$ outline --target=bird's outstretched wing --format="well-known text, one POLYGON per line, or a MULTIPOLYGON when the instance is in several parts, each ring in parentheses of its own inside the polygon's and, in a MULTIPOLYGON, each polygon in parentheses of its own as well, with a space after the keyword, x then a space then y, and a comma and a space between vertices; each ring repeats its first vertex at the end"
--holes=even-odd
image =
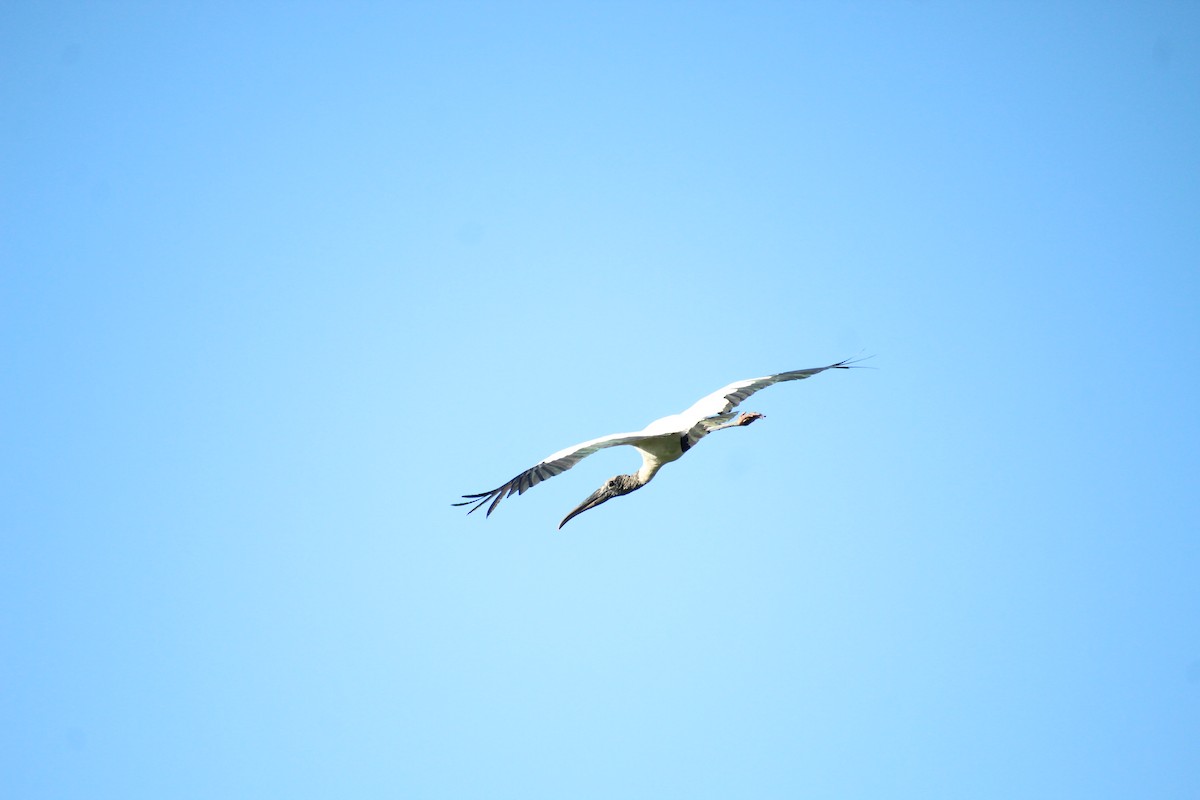
POLYGON ((522 472, 506 483, 490 491, 476 494, 464 495, 464 502, 451 504, 457 506, 474 505, 468 513, 472 513, 491 501, 486 514, 490 516, 501 500, 514 494, 522 494, 528 489, 547 479, 570 469, 586 457, 604 448, 637 443, 651 437, 641 433, 618 433, 587 441, 561 450, 545 458, 535 466, 522 472))
POLYGON ((844 360, 827 366, 786 372, 758 378, 736 381, 704 397, 680 414, 680 418, 688 421, 687 442, 688 448, 713 430, 724 425, 732 415, 732 409, 758 391, 779 382, 805 379, 830 369, 849 369, 862 358, 844 360))

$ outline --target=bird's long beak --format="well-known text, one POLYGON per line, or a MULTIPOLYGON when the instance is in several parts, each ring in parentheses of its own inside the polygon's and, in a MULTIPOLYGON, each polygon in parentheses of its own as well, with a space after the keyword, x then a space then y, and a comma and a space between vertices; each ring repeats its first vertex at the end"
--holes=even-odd
POLYGON ((605 502, 616 495, 608 491, 605 487, 601 487, 587 498, 578 506, 569 513, 560 523, 558 527, 560 529, 569 521, 576 516, 605 502))

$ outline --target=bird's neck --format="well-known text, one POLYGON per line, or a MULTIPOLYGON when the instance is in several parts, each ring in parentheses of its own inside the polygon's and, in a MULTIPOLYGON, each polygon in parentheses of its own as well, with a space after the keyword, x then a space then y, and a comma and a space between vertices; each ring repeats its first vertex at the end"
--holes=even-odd
POLYGON ((662 462, 655 460, 646 460, 641 468, 638 472, 630 476, 637 484, 636 488, 640 488, 650 481, 663 465, 662 462))

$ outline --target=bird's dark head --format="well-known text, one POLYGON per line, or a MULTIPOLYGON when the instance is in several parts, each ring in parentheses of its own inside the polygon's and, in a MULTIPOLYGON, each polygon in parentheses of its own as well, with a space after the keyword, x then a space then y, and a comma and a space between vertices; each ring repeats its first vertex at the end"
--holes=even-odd
POLYGON ((603 485, 574 509, 560 522, 559 530, 574 517, 601 504, 614 497, 625 495, 640 488, 643 484, 636 475, 624 474, 611 477, 603 485))

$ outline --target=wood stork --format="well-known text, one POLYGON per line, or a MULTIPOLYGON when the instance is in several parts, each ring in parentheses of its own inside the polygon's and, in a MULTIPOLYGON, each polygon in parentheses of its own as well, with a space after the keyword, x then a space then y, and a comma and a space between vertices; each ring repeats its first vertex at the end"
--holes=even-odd
POLYGON ((602 449, 622 445, 632 446, 641 453, 643 463, 637 473, 613 476, 559 522, 559 529, 574 517, 613 498, 630 493, 647 484, 665 464, 677 460, 705 436, 717 430, 748 425, 765 416, 756 412, 746 412, 736 419, 733 409, 755 392, 779 382, 805 379, 830 369, 848 369, 862 359, 848 359, 825 367, 805 369, 734 382, 704 397, 683 412, 656 420, 639 432, 612 434, 580 443, 554 453, 495 489, 482 493, 465 495, 455 506, 472 505, 469 514, 490 502, 487 512, 488 517, 505 497, 522 494, 528 489, 571 468, 588 456, 602 449))

